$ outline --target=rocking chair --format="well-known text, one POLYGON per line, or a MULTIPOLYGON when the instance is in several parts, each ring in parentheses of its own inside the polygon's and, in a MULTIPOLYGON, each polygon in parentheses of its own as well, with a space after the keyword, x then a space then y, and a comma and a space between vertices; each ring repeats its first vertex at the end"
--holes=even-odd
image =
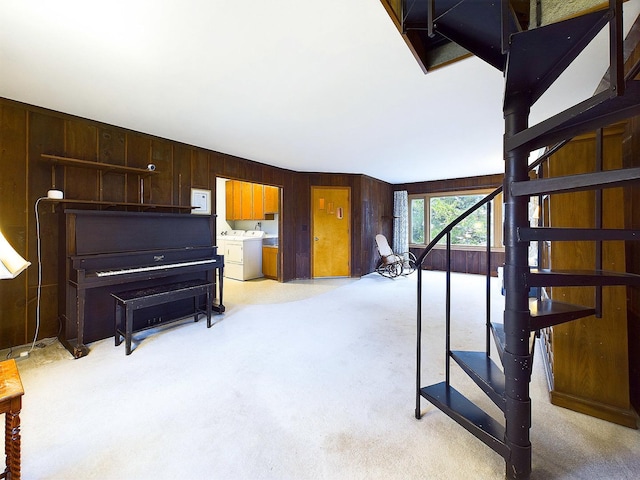
POLYGON ((416 268, 416 257, 410 252, 399 254, 394 253, 389 245, 385 236, 381 234, 377 234, 375 238, 378 251, 381 257, 376 267, 376 272, 388 278, 394 278, 401 275, 408 275, 414 272, 416 268))

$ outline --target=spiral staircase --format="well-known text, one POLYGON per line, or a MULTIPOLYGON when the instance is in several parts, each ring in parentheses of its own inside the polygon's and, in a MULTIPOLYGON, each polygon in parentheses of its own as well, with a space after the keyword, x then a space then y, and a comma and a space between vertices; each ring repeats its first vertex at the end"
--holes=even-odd
MULTIPOLYGON (((531 403, 529 392, 536 332, 543 328, 597 314, 599 306, 572 305, 545 298, 530 298, 532 289, 559 286, 601 287, 611 285, 639 285, 640 275, 601 271, 553 271, 529 267, 528 250, 530 242, 590 240, 598 242, 616 239, 630 241, 639 239, 640 231, 595 228, 591 229, 541 228, 531 227, 528 204, 531 196, 586 190, 600 190, 640 180, 640 167, 553 178, 530 179, 529 155, 532 151, 553 145, 547 156, 573 137, 640 114, 640 61, 625 62, 621 0, 612 0, 603 6, 555 23, 535 27, 522 22, 531 8, 529 2, 476 0, 403 0, 394 2, 398 27, 425 72, 435 63, 443 64, 468 55, 475 55, 504 73, 505 85, 503 110, 505 123, 504 144, 504 237, 505 253, 504 276, 505 309, 502 324, 487 319, 486 352, 451 351, 447 334, 445 381, 433 385, 421 386, 422 275, 418 275, 417 332, 416 419, 421 417, 421 399, 426 399, 504 458, 507 478, 520 479, 530 478, 532 450, 530 439, 531 403), (528 126, 530 108, 551 86, 601 30, 609 31, 610 56, 607 80, 592 97, 536 125, 528 126), (450 359, 456 363, 481 389, 504 415, 497 419, 469 400, 451 385, 449 374, 450 359), (490 354, 491 338, 495 344, 499 357, 494 361, 490 354)), ((450 234, 455 222, 429 244, 416 261, 420 266, 436 244, 444 240, 450 253, 450 234)), ((446 332, 450 331, 450 301, 447 297, 446 332)), ((496 197, 495 191, 483 204, 496 197)))

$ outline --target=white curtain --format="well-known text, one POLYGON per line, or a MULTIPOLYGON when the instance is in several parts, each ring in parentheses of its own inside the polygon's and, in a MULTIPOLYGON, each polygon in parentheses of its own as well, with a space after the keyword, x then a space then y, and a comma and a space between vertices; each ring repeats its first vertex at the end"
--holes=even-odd
POLYGON ((408 199, 408 191, 394 191, 394 205, 393 214, 394 218, 393 233, 393 251, 399 254, 408 252, 408 199))

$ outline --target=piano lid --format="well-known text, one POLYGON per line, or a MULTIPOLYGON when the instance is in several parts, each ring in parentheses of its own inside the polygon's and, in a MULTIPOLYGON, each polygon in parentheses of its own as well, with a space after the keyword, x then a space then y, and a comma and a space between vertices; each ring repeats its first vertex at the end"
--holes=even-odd
POLYGON ((212 221, 210 216, 200 215, 160 213, 112 211, 80 210, 66 209, 65 213, 67 217, 67 223, 73 222, 75 226, 75 251, 69 253, 77 255, 85 255, 163 249, 212 246, 212 221))

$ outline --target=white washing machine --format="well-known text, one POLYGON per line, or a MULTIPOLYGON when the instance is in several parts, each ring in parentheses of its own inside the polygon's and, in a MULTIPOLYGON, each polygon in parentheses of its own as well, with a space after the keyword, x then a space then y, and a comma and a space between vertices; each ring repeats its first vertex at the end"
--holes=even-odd
POLYGON ((247 280, 262 277, 262 240, 265 234, 265 231, 248 231, 244 232, 240 235, 237 231, 231 231, 226 235, 218 236, 218 247, 223 252, 225 265, 224 272, 225 277, 238 280, 247 280))

